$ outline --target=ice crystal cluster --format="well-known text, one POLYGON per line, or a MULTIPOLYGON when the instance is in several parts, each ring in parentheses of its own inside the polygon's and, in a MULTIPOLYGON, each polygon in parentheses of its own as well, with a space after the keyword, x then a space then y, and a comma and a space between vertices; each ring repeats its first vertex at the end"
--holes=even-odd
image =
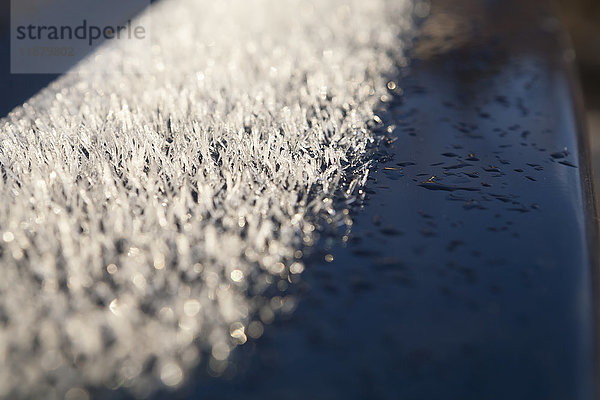
POLYGON ((284 290, 303 269, 299 248, 310 241, 314 227, 309 218, 322 212, 337 213, 328 199, 339 190, 352 191, 362 179, 341 180, 365 163, 365 151, 374 138, 368 126, 376 118, 372 111, 386 94, 386 81, 399 63, 403 48, 401 33, 411 28, 409 0, 227 0, 221 1, 163 0, 145 11, 152 20, 152 48, 119 42, 108 44, 0 121, 0 397, 89 398, 93 386, 128 387, 136 396, 144 396, 161 385, 178 386, 204 356, 215 374, 221 372, 233 347, 259 335, 277 310, 292 310, 293 301, 284 290))

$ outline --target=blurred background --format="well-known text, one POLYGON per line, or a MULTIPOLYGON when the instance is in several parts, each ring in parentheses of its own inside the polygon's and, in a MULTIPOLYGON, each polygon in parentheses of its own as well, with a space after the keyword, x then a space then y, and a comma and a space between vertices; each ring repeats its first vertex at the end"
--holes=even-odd
POLYGON ((600 192, 600 58, 600 0, 559 0, 558 4, 561 15, 569 31, 576 53, 576 58, 584 94, 588 126, 593 157, 592 161, 594 170, 596 186, 596 193, 600 192))

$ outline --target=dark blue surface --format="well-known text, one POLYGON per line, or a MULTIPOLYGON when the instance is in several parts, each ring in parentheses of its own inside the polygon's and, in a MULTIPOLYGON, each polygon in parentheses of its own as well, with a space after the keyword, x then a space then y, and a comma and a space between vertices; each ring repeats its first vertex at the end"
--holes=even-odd
MULTIPOLYGON (((237 350, 235 361, 239 372, 234 378, 215 380, 201 378, 188 389, 176 393, 183 398, 248 399, 563 399, 593 399, 595 394, 594 291, 596 223, 586 146, 579 125, 577 96, 559 29, 539 1, 530 4, 464 1, 450 4, 445 11, 466 18, 466 34, 449 47, 454 38, 420 38, 434 50, 425 52, 420 44, 406 77, 400 79, 405 94, 395 100, 383 118, 387 125, 396 125, 390 156, 369 179, 364 209, 357 213, 348 245, 333 245, 334 262, 310 262, 296 291, 300 302, 295 314, 268 327, 263 338, 237 350)), ((434 1, 433 17, 444 5, 434 1)))

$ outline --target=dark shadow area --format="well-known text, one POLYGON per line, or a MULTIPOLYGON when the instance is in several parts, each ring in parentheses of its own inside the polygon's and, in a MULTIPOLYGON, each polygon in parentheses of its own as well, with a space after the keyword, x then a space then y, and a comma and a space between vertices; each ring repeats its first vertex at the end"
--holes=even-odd
MULTIPOLYGON (((586 110, 587 127, 589 132, 595 183, 596 193, 600 192, 600 64, 596 66, 584 65, 579 65, 582 86, 586 110)), ((597 40, 600 41, 600 34, 597 40)))
POLYGON ((600 64, 597 66, 580 66, 580 74, 582 81, 582 86, 586 103, 586 108, 596 111, 600 111, 600 64))
POLYGON ((579 70, 587 117, 587 123, 592 152, 592 162, 594 170, 596 193, 600 187, 600 2, 593 0, 559 0, 558 3, 561 16, 568 30, 575 49, 577 66, 579 70))
MULTIPOLYGON (((11 74, 10 45, 11 47, 10 34, 11 25, 10 16, 10 0, 1 0, 0 15, 0 94, 0 118, 5 116, 16 107, 22 104, 53 81, 61 75, 59 74, 11 74)), ((122 13, 122 20, 125 21, 143 11, 143 8, 122 7, 123 9, 110 11, 116 14, 122 13)), ((95 50, 98 46, 93 46, 78 58, 74 58, 70 66, 73 66, 83 58, 95 50)), ((51 7, 47 3, 44 7, 51 7)))
POLYGON ((4 117, 13 109, 23 103, 59 76, 56 74, 11 74, 10 67, 10 0, 3 0, 1 4, 0 15, 0 94, 0 118, 4 117))

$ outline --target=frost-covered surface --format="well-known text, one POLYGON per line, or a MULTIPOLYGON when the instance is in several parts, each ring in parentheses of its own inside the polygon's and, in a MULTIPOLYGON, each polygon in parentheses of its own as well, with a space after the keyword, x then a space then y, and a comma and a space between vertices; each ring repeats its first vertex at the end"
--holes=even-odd
POLYGON ((45 398, 87 396, 85 389, 101 384, 110 387, 128 386, 140 396, 159 385, 179 386, 206 349, 214 373, 221 372, 231 348, 261 334, 262 324, 271 320, 275 309, 292 310, 294 300, 286 297, 285 289, 303 269, 298 249, 312 241, 311 216, 321 213, 339 214, 328 200, 335 191, 355 189, 361 179, 340 183, 345 172, 364 170, 364 153, 373 137, 367 126, 374 118, 373 109, 386 93, 386 75, 393 72, 404 47, 398 34, 409 28, 409 0, 255 0, 200 1, 165 0, 148 11, 153 20, 152 64, 144 63, 143 49, 117 42, 99 50, 79 67, 92 70, 85 74, 69 73, 1 121, 0 130, 0 273, 0 394, 14 398, 44 393, 45 398), (264 293, 267 287, 278 288, 280 296, 264 293))

